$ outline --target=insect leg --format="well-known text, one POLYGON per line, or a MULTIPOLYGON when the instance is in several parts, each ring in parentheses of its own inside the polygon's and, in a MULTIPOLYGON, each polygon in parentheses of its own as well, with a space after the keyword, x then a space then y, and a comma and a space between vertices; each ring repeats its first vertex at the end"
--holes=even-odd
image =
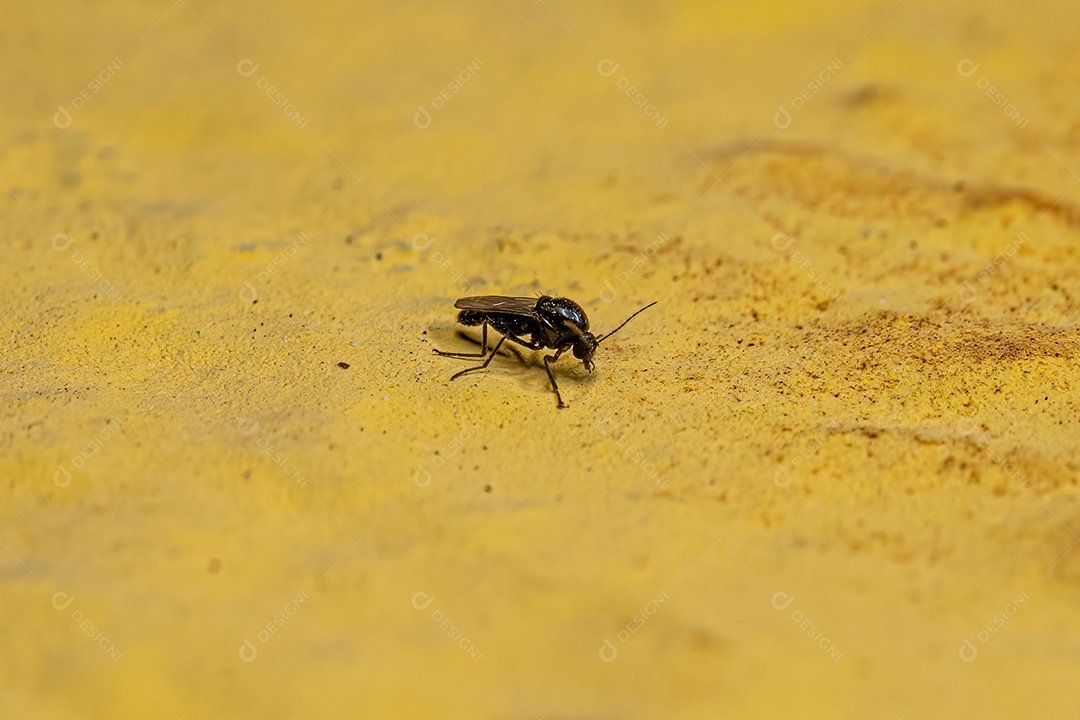
POLYGON ((490 364, 491 360, 495 357, 506 338, 502 337, 491 352, 485 361, 481 365, 461 371, 453 375, 450 379, 452 380, 471 372, 484 369, 490 364))
POLYGON ((433 352, 441 356, 460 358, 464 359, 485 357, 487 354, 487 333, 488 325, 486 321, 482 323, 482 340, 481 344, 482 348, 480 353, 459 353, 442 351, 433 348, 433 352))
POLYGON ((546 369, 552 388, 556 395, 558 400, 558 408, 561 409, 568 407, 563 401, 556 382, 550 367, 550 362, 557 360, 562 353, 568 348, 564 347, 556 351, 554 355, 546 356, 544 358, 545 369, 546 369))

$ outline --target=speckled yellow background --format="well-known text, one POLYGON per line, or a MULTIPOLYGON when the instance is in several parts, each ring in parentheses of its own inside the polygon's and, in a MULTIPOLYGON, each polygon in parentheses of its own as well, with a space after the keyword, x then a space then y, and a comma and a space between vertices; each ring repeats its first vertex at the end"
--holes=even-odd
POLYGON ((1075 718, 1080 710, 1080 508, 1078 496, 1080 157, 1080 6, 1062 2, 566 3, 208 3, 204 0, 7 4, 0 27, 0 338, 0 718, 277 718, 320 717, 591 718, 1075 718), (592 376, 567 356, 556 367, 568 409, 559 411, 534 354, 496 358, 487 372, 448 382, 462 362, 431 355, 432 346, 469 349, 452 325, 458 295, 556 292, 578 299, 602 333, 651 300, 660 302, 600 349, 592 376))

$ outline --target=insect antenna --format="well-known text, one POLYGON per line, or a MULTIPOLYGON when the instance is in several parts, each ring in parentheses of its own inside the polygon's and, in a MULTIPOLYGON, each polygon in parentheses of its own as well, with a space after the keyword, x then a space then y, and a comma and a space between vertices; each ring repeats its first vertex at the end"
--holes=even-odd
POLYGON ((604 340, 608 339, 640 313, 658 303, 658 301, 654 301, 634 313, 614 330, 604 335, 597 339, 597 346, 604 340))

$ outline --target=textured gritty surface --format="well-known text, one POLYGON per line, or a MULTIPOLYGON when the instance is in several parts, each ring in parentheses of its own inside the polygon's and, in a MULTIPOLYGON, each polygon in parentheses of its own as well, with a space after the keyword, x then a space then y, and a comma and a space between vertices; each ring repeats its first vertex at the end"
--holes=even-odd
POLYGON ((0 378, 0 717, 50 718, 534 717, 1075 717, 1080 663, 1077 419, 1080 110, 1078 7, 1058 2, 923 3, 527 4, 221 5, 167 2, 11 5, 0 28, 0 191, 2 354, 0 378), (541 368, 499 357, 487 373, 447 383, 461 362, 432 356, 431 346, 469 348, 453 329, 452 300, 469 293, 563 292, 581 301, 601 333, 650 300, 661 301, 601 348, 593 376, 564 358, 557 369, 569 410, 558 411, 541 368), (619 85, 633 85, 648 105, 638 107, 619 85), (431 104, 463 72, 458 92, 431 104), (432 124, 412 122, 422 104, 432 124), (70 127, 52 120, 66 106, 70 127))

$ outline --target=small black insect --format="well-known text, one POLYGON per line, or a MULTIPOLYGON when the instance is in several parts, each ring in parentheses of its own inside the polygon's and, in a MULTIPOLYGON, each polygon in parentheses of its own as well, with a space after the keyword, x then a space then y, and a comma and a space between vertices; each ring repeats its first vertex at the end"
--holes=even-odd
POLYGON ((481 365, 461 371, 452 376, 451 380, 471 372, 486 368, 506 340, 533 350, 553 349, 556 353, 544 357, 545 368, 561 409, 566 407, 550 367, 551 362, 558 359, 565 351, 572 349, 574 356, 582 361, 586 370, 591 373, 594 367, 592 357, 600 343, 611 336, 637 315, 657 303, 651 303, 637 311, 610 333, 598 337, 589 332, 589 321, 583 309, 569 298, 543 296, 536 298, 488 295, 459 298, 454 305, 459 309, 458 322, 466 326, 482 326, 481 349, 480 353, 456 353, 433 350, 437 355, 460 358, 487 358, 481 365), (488 355, 487 331, 489 325, 503 335, 488 355))

